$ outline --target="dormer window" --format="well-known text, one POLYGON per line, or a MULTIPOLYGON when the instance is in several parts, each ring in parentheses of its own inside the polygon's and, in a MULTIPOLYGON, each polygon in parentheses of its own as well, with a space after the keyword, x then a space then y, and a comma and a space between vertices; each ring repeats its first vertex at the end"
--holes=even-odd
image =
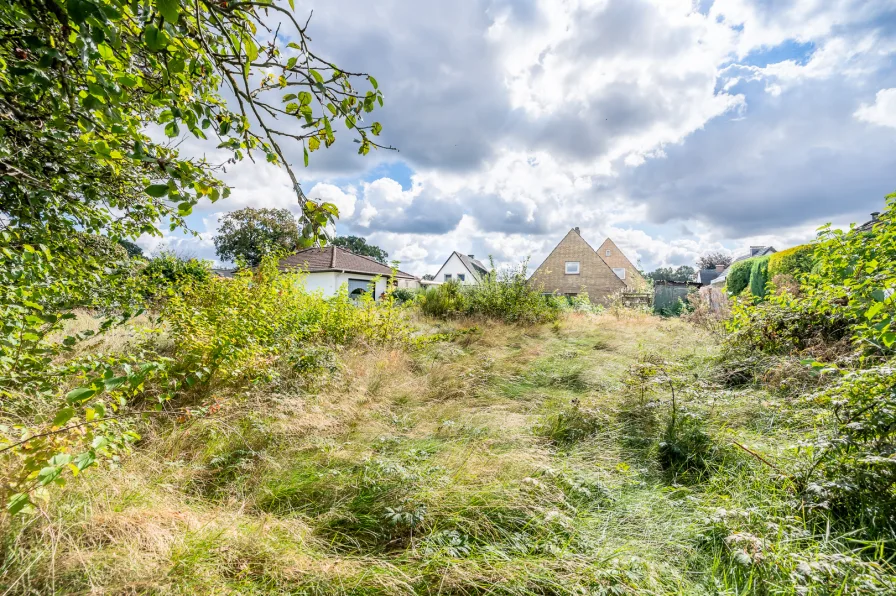
POLYGON ((575 262, 565 262, 565 274, 580 274, 580 262, 575 262))
POLYGON ((605 256, 609 257, 610 255, 611 257, 611 251, 610 249, 606 249, 605 252, 605 256))

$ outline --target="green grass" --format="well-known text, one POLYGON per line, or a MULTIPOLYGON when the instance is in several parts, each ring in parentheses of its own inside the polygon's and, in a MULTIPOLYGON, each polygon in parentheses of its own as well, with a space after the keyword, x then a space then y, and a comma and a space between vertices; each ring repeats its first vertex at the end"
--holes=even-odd
POLYGON ((890 569, 878 562, 872 548, 809 523, 786 477, 732 444, 734 440, 784 467, 796 456, 790 447, 810 426, 787 400, 753 385, 730 389, 712 381, 718 350, 714 338, 683 322, 647 316, 569 315, 557 324, 525 328, 493 324, 418 352, 354 350, 341 353, 336 373, 310 393, 277 386, 222 398, 224 405, 217 415, 177 425, 147 428, 142 445, 120 466, 98 469, 66 487, 37 518, 5 525, 0 588, 10 594, 81 593, 132 594, 443 594, 447 595, 714 594, 836 594, 887 593, 890 569), (631 383, 633 366, 652 361, 677 363, 677 407, 695 418, 712 441, 700 471, 664 468, 660 454, 672 407, 664 383, 654 383, 642 392, 631 383))

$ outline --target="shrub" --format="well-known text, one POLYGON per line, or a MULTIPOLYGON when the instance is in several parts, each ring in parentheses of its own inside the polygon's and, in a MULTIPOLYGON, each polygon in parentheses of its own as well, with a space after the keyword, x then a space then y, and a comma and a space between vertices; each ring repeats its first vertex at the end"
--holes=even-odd
POLYGON ((416 295, 414 291, 406 288, 397 288, 392 291, 392 297, 397 303, 401 304, 413 301, 416 295))
POLYGON ((175 286, 182 286, 191 282, 206 282, 212 277, 210 262, 193 258, 183 258, 170 251, 164 251, 150 259, 142 273, 146 281, 146 291, 148 295, 158 296, 175 286))
POLYGON ((558 445, 568 445, 588 438, 596 434, 605 425, 605 420, 597 410, 582 407, 579 401, 576 397, 567 405, 552 413, 545 415, 536 426, 534 430, 535 434, 546 438, 558 445))
POLYGON ((751 268, 749 285, 751 293, 754 297, 761 299, 765 297, 766 293, 766 288, 769 278, 769 256, 752 259, 753 263, 751 268))
POLYGON ((533 324, 555 320, 562 308, 558 300, 547 298, 527 283, 527 264, 524 262, 515 267, 509 267, 499 271, 492 270, 490 274, 483 276, 478 285, 462 285, 457 282, 448 282, 427 290, 421 294, 419 305, 423 314, 437 318, 446 318, 454 316, 477 316, 504 321, 508 323, 533 324))
POLYGON ((753 259, 746 259, 732 264, 726 279, 726 284, 729 294, 737 296, 750 284, 750 276, 753 265, 753 259))
POLYGON ((424 315, 436 318, 446 318, 466 313, 467 309, 466 296, 461 285, 457 282, 452 281, 436 286, 428 288, 420 294, 419 306, 424 315))
POLYGON ((795 278, 803 274, 811 271, 815 261, 814 257, 815 247, 813 244, 805 244, 790 248, 786 250, 775 253, 770 256, 768 267, 768 274, 771 279, 778 275, 789 275, 795 278))

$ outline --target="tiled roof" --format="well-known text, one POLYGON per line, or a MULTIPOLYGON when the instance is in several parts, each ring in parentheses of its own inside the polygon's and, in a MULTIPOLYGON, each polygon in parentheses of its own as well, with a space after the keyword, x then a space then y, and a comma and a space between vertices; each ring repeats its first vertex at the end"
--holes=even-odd
POLYGON ((478 260, 468 255, 462 254, 456 251, 455 252, 468 270, 478 278, 479 276, 488 274, 488 270, 485 265, 478 260))
MULTIPOLYGON (((308 272, 340 271, 371 275, 392 276, 391 268, 369 257, 358 255, 343 248, 331 245, 323 248, 312 248, 301 250, 294 254, 281 259, 278 266, 281 270, 294 269, 298 268, 308 272)), ((400 278, 415 279, 413 275, 398 270, 395 276, 400 278)))

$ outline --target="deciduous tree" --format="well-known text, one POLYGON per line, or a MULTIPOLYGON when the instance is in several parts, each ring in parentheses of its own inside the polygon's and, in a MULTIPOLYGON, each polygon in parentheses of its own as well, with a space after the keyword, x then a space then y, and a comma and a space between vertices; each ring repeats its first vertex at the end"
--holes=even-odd
POLYGON ((356 254, 370 257, 383 264, 387 264, 388 253, 375 245, 368 244, 365 238, 354 236, 339 236, 333 239, 332 244, 345 248, 356 254))
POLYGON ((221 220, 217 235, 214 239, 217 254, 222 260, 234 262, 241 261, 250 266, 257 266, 264 255, 274 251, 295 252, 302 244, 302 232, 294 215, 287 209, 247 208, 226 214, 221 220))

